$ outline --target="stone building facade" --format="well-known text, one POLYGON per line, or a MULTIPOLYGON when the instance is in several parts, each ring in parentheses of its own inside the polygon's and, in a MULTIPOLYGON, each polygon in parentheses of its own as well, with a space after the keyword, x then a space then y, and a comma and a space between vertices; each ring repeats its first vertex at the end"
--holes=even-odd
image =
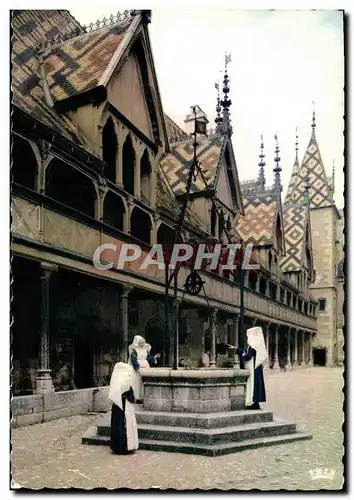
MULTIPOLYGON (((12 15, 12 188, 12 335, 13 389, 15 394, 88 387, 107 383, 116 354, 127 360, 127 347, 137 333, 144 335, 157 351, 166 349, 167 360, 174 351, 174 338, 164 338, 166 306, 170 312, 171 289, 166 303, 165 270, 152 265, 143 270, 131 262, 123 270, 99 269, 93 265, 93 254, 100 245, 113 243, 119 250, 124 243, 139 245, 141 253, 138 263, 143 261, 154 243, 168 244, 174 241, 175 230, 181 211, 193 148, 189 124, 184 131, 163 112, 147 27, 151 19, 150 11, 127 12, 87 28, 83 27, 66 11, 41 11, 15 11, 12 15)), ((281 269, 288 250, 285 210, 281 202, 279 161, 274 168, 274 186, 265 190, 262 181, 254 186, 240 182, 231 137, 229 84, 226 72, 224 80, 224 99, 218 102, 216 130, 197 137, 197 156, 200 168, 194 179, 183 228, 185 241, 222 242, 253 242, 252 263, 260 266, 259 272, 246 271, 244 292, 245 326, 261 325, 265 333, 271 368, 292 368, 312 362, 312 345, 322 345, 317 328, 317 288, 309 289, 313 284, 312 246, 309 229, 317 222, 302 208, 306 244, 299 254, 302 264, 299 281, 295 272, 281 269)), ((203 292, 196 296, 186 293, 184 286, 191 269, 186 265, 180 268, 177 286, 179 309, 179 356, 181 363, 193 368, 200 367, 208 351, 210 366, 229 364, 224 345, 238 343, 243 332, 239 332, 240 300, 240 276, 220 269, 212 270, 208 264, 199 272, 204 282, 203 292)), ((103 263, 114 261, 116 255, 109 250, 100 255, 103 263)), ((326 299, 331 300, 332 284, 326 288, 326 299)), ((336 217, 335 209, 331 206, 328 217, 336 217)))

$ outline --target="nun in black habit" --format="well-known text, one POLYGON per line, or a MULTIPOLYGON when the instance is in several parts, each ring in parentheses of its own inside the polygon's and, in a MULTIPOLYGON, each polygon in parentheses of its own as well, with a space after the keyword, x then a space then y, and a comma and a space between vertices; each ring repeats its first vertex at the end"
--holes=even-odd
POLYGON ((132 369, 130 365, 123 363, 116 363, 111 377, 108 396, 109 401, 112 403, 111 424, 111 449, 114 454, 128 454, 138 449, 138 434, 135 413, 133 404, 134 402, 134 393, 132 387, 132 369))
POLYGON ((267 361, 268 355, 264 340, 262 329, 259 327, 255 327, 247 330, 247 345, 245 350, 238 348, 236 352, 245 363, 245 368, 249 371, 249 375, 246 386, 246 409, 260 409, 259 403, 266 401, 265 387, 263 373, 263 364, 267 361))

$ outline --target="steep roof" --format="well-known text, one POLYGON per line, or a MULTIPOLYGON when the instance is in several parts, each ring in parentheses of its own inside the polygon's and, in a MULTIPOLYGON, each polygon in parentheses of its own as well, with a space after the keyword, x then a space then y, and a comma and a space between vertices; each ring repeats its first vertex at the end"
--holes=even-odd
POLYGON ((306 243, 306 235, 309 222, 309 213, 306 206, 299 204, 294 204, 290 205, 285 205, 283 209, 284 213, 284 229, 285 237, 286 255, 281 259, 280 263, 281 269, 285 272, 298 271, 303 268, 305 247, 306 243))
MULTIPOLYGON (((161 167, 157 171, 157 202, 158 210, 166 215, 172 217, 176 221, 181 213, 181 206, 177 200, 161 167)), ((185 219, 187 223, 191 225, 196 231, 201 232, 202 221, 199 219, 195 213, 193 213, 187 208, 185 219)))
POLYGON ((333 205, 333 191, 328 181, 327 176, 320 152, 315 133, 315 124, 314 117, 312 126, 313 131, 302 162, 300 167, 295 163, 289 185, 285 203, 299 203, 304 198, 306 191, 306 184, 308 176, 309 187, 310 209, 324 207, 333 205))
MULTIPOLYGON (((168 180, 175 195, 179 195, 184 194, 189 172, 190 164, 193 159, 194 151, 193 145, 194 139, 188 138, 187 140, 171 145, 171 153, 164 156, 160 164, 168 180)), ((198 138, 197 157, 204 177, 210 189, 215 189, 216 176, 225 139, 225 136, 217 135, 209 137, 198 138)), ((192 184, 191 192, 200 192, 205 191, 206 187, 202 177, 198 172, 192 184)))
POLYGON ((38 56, 37 46, 56 37, 70 34, 73 30, 77 31, 83 29, 68 11, 58 10, 22 10, 12 12, 12 26, 13 30, 11 59, 12 65, 12 78, 11 82, 12 98, 12 103, 36 118, 54 131, 81 146, 93 154, 93 149, 84 136, 69 118, 59 114, 45 102, 43 90, 41 82, 40 67, 38 56))
POLYGON ((274 242, 274 237, 276 225, 276 218, 280 210, 279 195, 272 190, 268 190, 263 192, 245 194, 243 198, 243 203, 245 215, 239 218, 237 224, 236 229, 238 233, 243 240, 258 246, 272 245, 274 242))
POLYGON ((52 97, 57 101, 79 94, 94 88, 98 85, 109 64, 115 53, 121 44, 134 18, 133 16, 126 17, 116 23, 75 37, 69 41, 63 43, 48 52, 45 58, 45 66, 47 79, 52 97))
POLYGON ((177 125, 168 115, 164 114, 165 121, 167 130, 167 133, 170 144, 186 140, 188 139, 188 135, 184 132, 182 128, 177 125))

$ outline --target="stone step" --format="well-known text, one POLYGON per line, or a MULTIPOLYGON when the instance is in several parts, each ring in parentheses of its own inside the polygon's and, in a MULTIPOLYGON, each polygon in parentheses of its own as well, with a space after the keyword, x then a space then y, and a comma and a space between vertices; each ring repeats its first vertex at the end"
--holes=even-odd
MULTIPOLYGON (((312 439, 311 434, 304 432, 295 432, 293 433, 285 434, 278 436, 263 437, 244 440, 244 441, 210 445, 193 443, 182 443, 171 441, 158 441, 143 439, 139 439, 139 449, 144 450, 193 454, 208 456, 219 456, 249 449, 288 443, 300 440, 307 440, 312 439)), ((82 443, 90 445, 102 445, 109 446, 111 439, 107 436, 97 436, 97 426, 90 426, 82 437, 82 443)))
POLYGON ((143 439, 139 440, 139 449, 144 450, 168 452, 174 452, 188 454, 194 454, 208 456, 219 456, 238 452, 249 449, 284 444, 300 440, 307 440, 312 439, 311 434, 303 432, 296 432, 277 436, 263 437, 244 440, 244 441, 220 444, 209 445, 192 443, 181 443, 170 441, 156 441, 143 439))
MULTIPOLYGON (((227 412, 204 414, 200 414, 172 412, 156 412, 136 409, 135 413, 138 424, 148 424, 156 426, 165 425, 171 427, 184 427, 208 429, 221 428, 260 422, 270 422, 273 418, 272 412, 256 410, 233 411, 227 412)), ((98 428, 98 434, 104 436, 110 436, 110 424, 111 414, 109 412, 102 421, 97 424, 98 428)))
POLYGON ((139 439, 157 441, 174 441, 178 443, 192 443, 212 445, 219 443, 226 443, 270 436, 289 434, 296 431, 296 424, 280 421, 276 422, 264 422, 250 423, 243 425, 233 426, 215 429, 207 429, 180 427, 159 426, 147 424, 138 424, 138 429, 139 439))

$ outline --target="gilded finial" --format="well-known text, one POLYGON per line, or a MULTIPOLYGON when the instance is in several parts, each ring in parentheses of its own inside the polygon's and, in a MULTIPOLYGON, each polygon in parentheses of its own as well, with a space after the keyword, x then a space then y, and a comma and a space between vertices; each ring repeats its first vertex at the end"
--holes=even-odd
POLYGON ((298 130, 296 126, 296 133, 295 150, 295 161, 294 165, 297 166, 299 166, 298 153, 298 130))

